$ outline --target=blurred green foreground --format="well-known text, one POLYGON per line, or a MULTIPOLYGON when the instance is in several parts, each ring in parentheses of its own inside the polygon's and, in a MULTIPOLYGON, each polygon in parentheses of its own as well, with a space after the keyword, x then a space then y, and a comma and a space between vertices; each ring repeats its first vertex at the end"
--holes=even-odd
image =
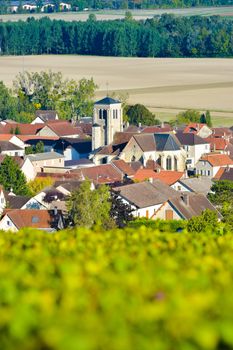
POLYGON ((80 229, 49 234, 29 230, 16 234, 1 232, 0 239, 0 350, 155 350, 233 349, 233 234, 229 233, 223 236, 217 236, 213 234, 187 234, 161 233, 144 227, 136 229, 114 230, 107 232, 80 229))

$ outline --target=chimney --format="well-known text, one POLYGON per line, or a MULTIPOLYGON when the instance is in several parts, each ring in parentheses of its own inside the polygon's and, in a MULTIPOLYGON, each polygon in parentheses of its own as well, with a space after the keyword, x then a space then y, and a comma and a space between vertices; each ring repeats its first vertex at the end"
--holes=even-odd
POLYGON ((185 193, 183 193, 183 195, 181 197, 184 203, 188 206, 189 204, 189 195, 185 193))
POLYGON ((152 184, 153 182, 153 178, 151 177, 147 180, 152 184))

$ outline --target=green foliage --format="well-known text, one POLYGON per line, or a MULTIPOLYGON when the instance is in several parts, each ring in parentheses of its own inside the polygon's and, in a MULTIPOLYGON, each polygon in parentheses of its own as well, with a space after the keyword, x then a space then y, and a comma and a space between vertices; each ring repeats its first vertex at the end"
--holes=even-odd
POLYGON ((110 198, 111 204, 110 217, 113 219, 117 227, 124 227, 125 225, 133 220, 132 209, 130 205, 126 203, 124 203, 122 199, 119 197, 119 193, 117 192, 113 192, 112 190, 111 195, 111 200, 110 198))
POLYGON ((25 176, 22 172, 18 165, 12 157, 8 156, 6 156, 1 164, 0 169, 0 184, 3 185, 4 189, 8 191, 12 189, 15 194, 20 195, 27 195, 28 193, 28 189, 25 176))
POLYGON ((15 118, 14 117, 17 112, 17 102, 16 98, 13 97, 10 91, 4 84, 1 80, 0 83, 0 120, 9 119, 15 118))
POLYGON ((82 226, 91 228, 95 225, 99 225, 104 227, 108 227, 108 225, 111 225, 110 212, 111 207, 110 198, 110 193, 107 186, 103 185, 100 186, 96 189, 91 190, 91 182, 85 179, 78 189, 72 192, 67 202, 68 213, 72 223, 76 226, 82 226))
POLYGON ((232 230, 233 226, 233 182, 231 181, 226 180, 222 180, 220 181, 216 181, 211 188, 211 192, 208 196, 209 200, 217 207, 223 216, 223 220, 232 230))
POLYGON ((224 236, 208 235, 160 233, 156 230, 143 227, 136 229, 114 230, 110 231, 79 229, 63 231, 53 234, 26 229, 17 234, 0 232, 0 257, 1 261, 0 278, 1 325, 0 338, 1 349, 8 350, 48 350, 149 350, 153 349, 164 350, 172 349, 189 350, 216 350, 233 348, 233 303, 232 294, 233 266, 232 257, 233 253, 232 232, 224 236))
POLYGON ((212 127, 212 123, 211 116, 209 111, 207 111, 206 114, 206 124, 210 127, 212 127))
POLYGON ((33 106, 34 109, 36 105, 40 105, 42 109, 49 109, 56 110, 61 118, 68 119, 92 115, 93 105, 93 100, 96 87, 97 87, 92 79, 81 79, 78 83, 74 80, 63 79, 61 72, 43 71, 39 72, 26 72, 28 71, 19 74, 14 82, 14 90, 17 95, 19 100, 22 100, 24 104, 33 106))
POLYGON ((222 232, 219 228, 218 223, 218 219, 217 212, 207 209, 199 216, 195 217, 193 217, 187 221, 187 228, 188 232, 197 233, 209 232, 212 233, 216 232, 222 233, 222 232))
POLYGON ((177 115, 175 123, 178 125, 187 124, 190 122, 199 123, 201 118, 200 112, 195 110, 188 110, 184 112, 181 112, 177 115))
MULTIPOLYGON (((6 55, 13 55, 54 54, 76 54, 89 55, 112 56, 153 57, 233 57, 233 51, 232 42, 233 20, 218 16, 204 17, 197 16, 185 17, 163 14, 162 16, 144 21, 137 21, 126 19, 111 21, 102 21, 88 20, 84 22, 80 21, 58 21, 47 18, 42 18, 38 20, 30 19, 25 22, 5 22, 0 23, 0 36, 1 54, 6 55)), ((58 96, 60 93, 60 87, 58 84, 58 96)), ((42 90, 40 95, 44 95, 42 90)), ((163 5, 162 1, 159 5, 163 5)), ((49 104, 53 104, 53 100, 49 104)))
POLYGON ((158 230, 161 232, 179 232, 183 231, 186 227, 187 222, 184 220, 164 220, 158 219, 154 220, 143 218, 139 218, 128 223, 128 227, 136 229, 141 227, 145 227, 149 229, 158 230))
POLYGON ((156 119, 155 120, 155 115, 148 110, 145 106, 140 104, 135 104, 137 105, 130 106, 126 111, 127 118, 130 124, 138 125, 140 123, 143 125, 153 125, 160 124, 160 121, 156 119))
POLYGON ((30 154, 40 153, 44 153, 44 143, 41 141, 40 141, 34 146, 29 146, 25 148, 25 152, 27 155, 30 154))

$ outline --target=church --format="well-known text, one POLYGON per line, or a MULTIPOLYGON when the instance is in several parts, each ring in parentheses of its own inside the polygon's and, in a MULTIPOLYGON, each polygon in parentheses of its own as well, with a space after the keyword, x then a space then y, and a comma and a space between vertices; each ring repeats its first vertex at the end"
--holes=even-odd
POLYGON ((108 96, 98 101, 94 105, 93 123, 92 132, 92 151, 96 151, 101 149, 103 147, 108 145, 112 143, 115 133, 123 131, 123 115, 122 106, 121 102, 112 98, 108 96))

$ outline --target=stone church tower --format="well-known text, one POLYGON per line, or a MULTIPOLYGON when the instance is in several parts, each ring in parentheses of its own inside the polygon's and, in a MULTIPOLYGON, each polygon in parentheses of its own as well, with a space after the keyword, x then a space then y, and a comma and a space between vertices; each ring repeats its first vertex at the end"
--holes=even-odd
POLYGON ((117 132, 123 131, 123 115, 121 102, 109 97, 105 97, 103 100, 97 101, 94 105, 93 125, 92 130, 92 150, 95 150, 101 147, 108 145, 113 142, 114 134, 117 132))

